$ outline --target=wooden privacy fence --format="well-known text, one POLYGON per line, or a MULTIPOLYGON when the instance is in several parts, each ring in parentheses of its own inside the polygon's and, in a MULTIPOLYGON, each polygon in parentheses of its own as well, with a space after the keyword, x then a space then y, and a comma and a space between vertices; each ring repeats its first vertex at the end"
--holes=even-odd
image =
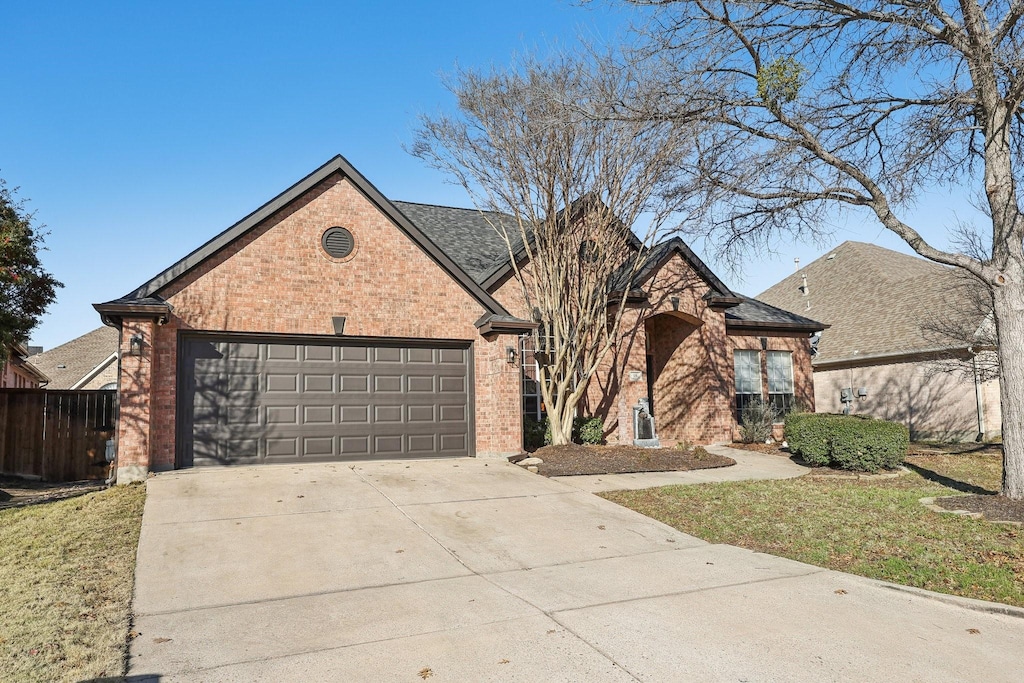
POLYGON ((0 389, 0 473, 35 476, 50 481, 73 481, 85 479, 101 479, 106 477, 105 446, 116 424, 116 391, 79 390, 0 389))

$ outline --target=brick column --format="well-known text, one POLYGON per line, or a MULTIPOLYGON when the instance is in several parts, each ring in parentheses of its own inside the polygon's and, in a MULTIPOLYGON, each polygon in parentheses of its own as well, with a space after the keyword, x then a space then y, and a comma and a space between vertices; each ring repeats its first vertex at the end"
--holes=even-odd
POLYGON ((520 364, 518 337, 512 334, 496 335, 479 338, 474 345, 476 384, 476 457, 508 457, 522 452, 522 409, 520 364), (512 347, 516 352, 515 363, 508 363, 507 347, 512 347))
POLYGON ((150 318, 143 319, 127 317, 123 319, 120 346, 119 411, 117 439, 117 484, 123 484, 145 480, 150 470, 150 446, 151 412, 153 385, 153 345, 154 321, 150 318), (132 355, 131 341, 134 336, 141 339, 141 349, 132 355))

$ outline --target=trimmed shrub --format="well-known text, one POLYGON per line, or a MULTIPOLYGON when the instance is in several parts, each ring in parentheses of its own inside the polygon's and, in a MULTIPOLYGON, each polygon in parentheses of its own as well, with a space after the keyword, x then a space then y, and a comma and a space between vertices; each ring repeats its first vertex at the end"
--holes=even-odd
POLYGON ((904 461, 909 443, 909 432, 904 425, 863 416, 826 414, 792 413, 786 418, 785 433, 791 452, 801 457, 811 466, 830 466, 842 469, 870 472, 898 467, 904 461))
POLYGON ((604 429, 603 420, 598 417, 591 417, 587 418, 576 418, 574 421, 574 441, 579 443, 596 445, 604 443, 604 429))
POLYGON ((740 435, 743 443, 765 443, 772 435, 772 428, 779 415, 778 410, 771 404, 759 399, 754 399, 745 404, 741 414, 740 435))

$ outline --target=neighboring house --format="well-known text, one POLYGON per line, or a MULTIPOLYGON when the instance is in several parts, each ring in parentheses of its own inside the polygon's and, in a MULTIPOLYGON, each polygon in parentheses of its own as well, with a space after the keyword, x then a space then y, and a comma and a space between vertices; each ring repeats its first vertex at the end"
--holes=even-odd
POLYGON ((45 385, 50 380, 46 374, 26 361, 29 351, 27 345, 17 343, 8 348, 8 358, 0 370, 0 388, 38 388, 45 385))
POLYGON ((117 389, 117 364, 118 330, 104 326, 54 348, 28 357, 27 361, 50 377, 50 382, 46 385, 47 389, 59 390, 96 389, 117 389))
MULTIPOLYGON (((521 350, 522 337, 537 327, 524 309, 503 242, 478 211, 390 201, 339 155, 127 296, 95 306, 105 323, 120 328, 120 415, 118 433, 118 476, 121 482, 143 478, 148 471, 203 464, 468 455, 507 456, 521 452, 523 409, 537 410, 538 401, 522 391, 530 385, 521 350)), ((650 396, 662 440, 728 441, 736 428, 736 403, 756 394, 783 404, 812 403, 809 336, 823 325, 738 295, 727 288, 679 239, 655 248, 632 288, 626 336, 593 384, 584 411, 605 417, 610 441, 633 441, 632 410, 642 396, 650 396)))
POLYGON ((979 344, 969 333, 958 340, 942 333, 942 329, 985 330, 985 312, 967 300, 964 277, 951 268, 870 244, 848 241, 761 293, 758 298, 771 304, 827 323, 830 327, 821 333, 813 362, 816 406, 820 412, 844 412, 843 390, 850 390, 850 411, 906 423, 915 439, 968 439, 996 437, 1001 431, 999 383, 977 371, 973 354, 992 354, 992 349, 979 344), (958 358, 966 372, 949 372, 950 358, 958 358))

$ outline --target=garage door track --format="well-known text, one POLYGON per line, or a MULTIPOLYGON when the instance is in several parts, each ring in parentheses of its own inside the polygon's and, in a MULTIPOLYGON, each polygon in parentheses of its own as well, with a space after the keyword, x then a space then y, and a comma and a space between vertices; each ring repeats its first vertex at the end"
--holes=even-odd
POLYGON ((407 462, 261 466, 169 472, 150 479, 139 549, 130 666, 133 680, 186 681, 636 681, 1019 680, 1019 654, 1024 651, 1024 619, 979 611, 899 591, 874 582, 728 546, 708 544, 599 498, 500 461, 450 459, 407 462))

